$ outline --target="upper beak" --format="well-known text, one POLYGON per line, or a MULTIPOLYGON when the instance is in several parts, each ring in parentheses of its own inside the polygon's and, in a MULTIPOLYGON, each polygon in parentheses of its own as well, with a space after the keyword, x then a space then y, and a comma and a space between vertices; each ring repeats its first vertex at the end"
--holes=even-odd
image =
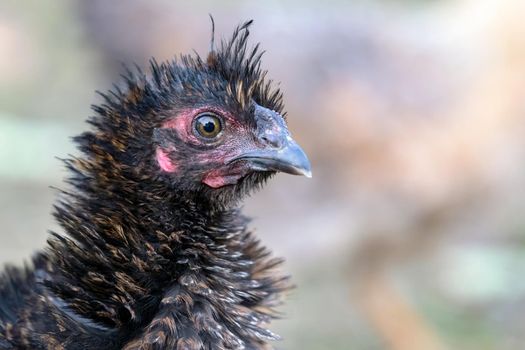
POLYGON ((285 143, 279 148, 270 147, 249 151, 235 158, 234 160, 244 160, 248 162, 251 169, 259 171, 277 171, 295 175, 301 175, 310 178, 312 177, 311 166, 307 156, 300 146, 290 137, 288 136, 285 143))

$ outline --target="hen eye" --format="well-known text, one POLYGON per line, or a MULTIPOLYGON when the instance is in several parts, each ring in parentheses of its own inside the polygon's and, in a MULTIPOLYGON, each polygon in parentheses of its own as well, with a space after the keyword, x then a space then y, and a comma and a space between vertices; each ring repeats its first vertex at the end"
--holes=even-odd
POLYGON ((195 123, 195 128, 198 134, 203 137, 209 139, 217 137, 221 131, 222 127, 221 120, 216 116, 212 114, 208 113, 204 113, 196 118, 195 123))

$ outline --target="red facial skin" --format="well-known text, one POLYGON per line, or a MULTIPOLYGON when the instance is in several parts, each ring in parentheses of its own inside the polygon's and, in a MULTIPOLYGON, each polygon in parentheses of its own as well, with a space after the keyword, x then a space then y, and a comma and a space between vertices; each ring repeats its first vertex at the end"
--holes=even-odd
POLYGON ((239 164, 232 167, 213 170, 205 174, 202 182, 209 186, 213 188, 219 188, 227 185, 231 185, 237 183, 237 181, 248 173, 249 169, 239 164))
MULTIPOLYGON (((245 149, 256 147, 255 139, 247 128, 236 120, 233 116, 226 111, 215 107, 204 107, 193 110, 186 110, 181 112, 174 118, 164 123, 162 127, 167 128, 174 129, 182 141, 198 145, 207 143, 195 135, 193 128, 193 122, 196 117, 204 112, 211 112, 221 117, 223 121, 223 129, 217 139, 216 143, 211 145, 209 150, 198 155, 194 160, 203 164, 210 162, 216 164, 218 163, 224 166, 215 167, 203 174, 202 182, 212 188, 219 188, 228 185, 236 184, 239 179, 247 174, 251 170, 242 162, 230 165, 226 165, 229 160, 242 153, 245 149)), ((156 158, 159 165, 162 170, 169 173, 176 173, 178 168, 176 162, 169 157, 167 150, 158 147, 156 151, 156 158)))
POLYGON ((165 172, 172 173, 170 172, 175 172, 177 168, 177 164, 172 160, 169 157, 166 151, 160 147, 157 147, 156 152, 156 156, 157 162, 162 170, 165 172))

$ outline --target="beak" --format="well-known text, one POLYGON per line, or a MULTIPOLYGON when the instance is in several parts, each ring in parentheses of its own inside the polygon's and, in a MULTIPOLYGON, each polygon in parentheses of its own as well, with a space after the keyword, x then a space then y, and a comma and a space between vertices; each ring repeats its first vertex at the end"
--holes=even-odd
POLYGON ((295 175, 300 175, 312 178, 311 165, 305 153, 302 149, 291 137, 287 136, 286 141, 280 148, 268 147, 261 149, 249 151, 232 160, 233 161, 237 161, 242 160, 247 161, 251 169, 258 171, 277 171, 295 175))

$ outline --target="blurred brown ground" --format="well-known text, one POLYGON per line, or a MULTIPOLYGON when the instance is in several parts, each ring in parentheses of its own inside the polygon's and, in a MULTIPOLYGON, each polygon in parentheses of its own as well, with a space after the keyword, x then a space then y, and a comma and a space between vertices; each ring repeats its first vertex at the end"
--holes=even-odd
POLYGON ((263 65, 284 89, 291 130, 312 159, 314 178, 310 180, 281 175, 246 203, 246 212, 255 218, 253 226, 266 244, 278 254, 287 257, 287 268, 298 286, 285 307, 287 317, 274 325, 285 340, 276 346, 287 349, 523 349, 525 335, 525 238, 525 2, 509 0, 405 1, 275 1, 179 2, 163 0, 102 1, 56 0, 18 2, 9 0, 0 5, 0 263, 21 263, 45 244, 46 229, 57 229, 50 215, 54 194, 48 185, 61 186, 64 170, 55 156, 63 157, 75 151, 68 138, 85 129, 84 119, 91 114, 89 104, 100 102, 93 90, 110 88, 121 72, 120 62, 135 62, 144 67, 151 55, 160 60, 194 49, 203 55, 209 46, 210 32, 209 12, 215 16, 218 36, 228 36, 235 24, 253 17, 253 41, 260 41, 266 52, 263 65))

